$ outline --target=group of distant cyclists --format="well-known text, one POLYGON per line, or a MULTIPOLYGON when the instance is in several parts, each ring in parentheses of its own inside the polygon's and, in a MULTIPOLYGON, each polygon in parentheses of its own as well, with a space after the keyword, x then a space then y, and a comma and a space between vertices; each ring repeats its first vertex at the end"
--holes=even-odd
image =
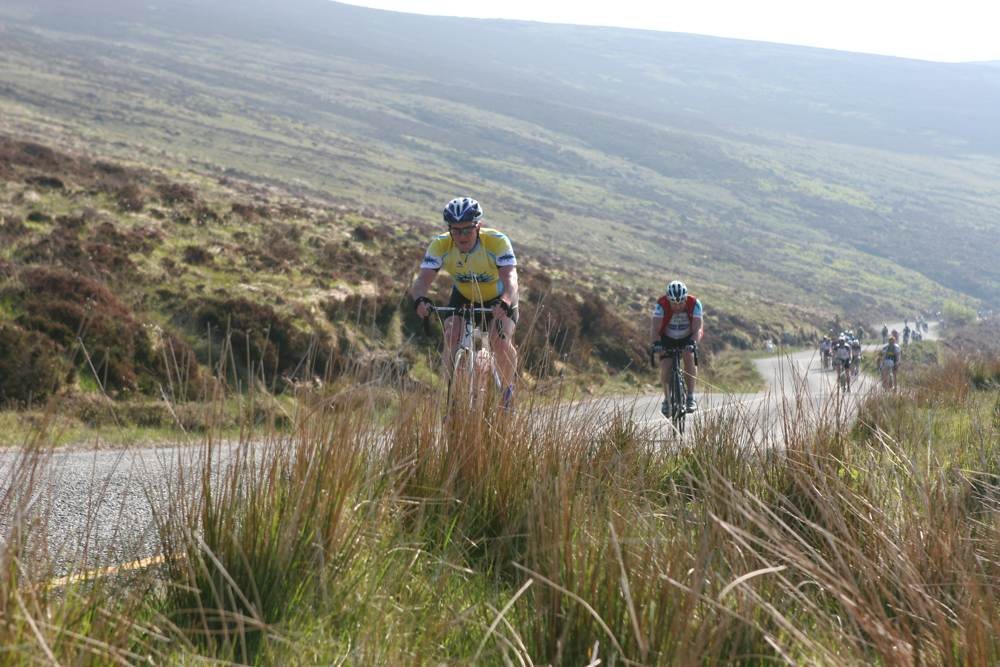
POLYGON ((898 331, 894 329, 890 332, 887 325, 884 324, 881 332, 883 341, 883 345, 887 343, 887 340, 890 334, 894 337, 897 342, 901 342, 906 347, 911 341, 916 342, 920 342, 924 334, 929 332, 929 325, 926 320, 918 316, 915 320, 914 326, 911 328, 908 319, 904 321, 904 327, 901 339, 898 331))
MULTIPOLYGON (((429 244, 410 292, 416 313, 421 318, 427 318, 434 310, 434 304, 428 295, 435 278, 442 269, 452 278, 452 288, 448 305, 456 309, 444 320, 443 364, 446 373, 451 372, 452 360, 469 315, 464 306, 484 307, 490 311, 485 318, 490 348, 494 352, 497 369, 503 389, 502 408, 508 410, 513 396, 518 354, 513 338, 518 316, 518 296, 517 261, 509 237, 498 230, 483 226, 483 208, 477 200, 470 197, 458 197, 448 202, 443 211, 447 232, 436 236, 429 244)), ((673 371, 674 350, 681 348, 686 382, 686 410, 693 413, 698 406, 695 396, 697 373, 697 346, 704 334, 702 304, 680 280, 669 282, 663 295, 658 298, 652 312, 650 334, 652 352, 659 355, 660 376, 665 397, 660 411, 667 415, 671 398, 669 380, 673 371)))
MULTIPOLYGON (((842 331, 837 336, 825 335, 819 345, 822 370, 836 370, 838 386, 845 391, 850 392, 852 379, 858 377, 863 353, 862 348, 863 330, 859 328, 857 333, 849 329, 842 331)), ((881 331, 882 345, 877 352, 877 367, 883 388, 893 391, 897 386, 897 374, 902 361, 902 348, 913 342, 919 342, 929 330, 929 325, 926 320, 918 317, 911 329, 909 320, 905 320, 902 335, 895 329, 890 330, 885 323, 881 331)))

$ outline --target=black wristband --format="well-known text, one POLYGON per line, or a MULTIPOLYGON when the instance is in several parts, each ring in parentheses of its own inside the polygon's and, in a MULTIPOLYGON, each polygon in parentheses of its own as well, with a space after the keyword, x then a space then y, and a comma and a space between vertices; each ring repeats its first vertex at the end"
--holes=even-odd
POLYGON ((433 301, 425 296, 418 296, 414 301, 414 310, 418 309, 421 304, 424 303, 428 304, 429 306, 433 306, 433 301))
POLYGON ((510 316, 512 312, 513 308, 511 305, 501 299, 497 302, 503 309, 508 316, 510 316))

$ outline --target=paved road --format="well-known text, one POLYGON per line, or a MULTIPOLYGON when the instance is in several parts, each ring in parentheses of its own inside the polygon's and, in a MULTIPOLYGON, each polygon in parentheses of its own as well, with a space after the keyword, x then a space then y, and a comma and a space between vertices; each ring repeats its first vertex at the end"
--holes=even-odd
MULTIPOLYGON (((49 550, 45 560, 61 565, 84 556, 94 566, 157 553, 152 508, 161 505, 168 483, 175 483, 181 470, 198 469, 203 447, 169 447, 106 451, 60 451, 35 459, 13 450, 0 451, 0 540, 8 540, 12 509, 16 505, 9 489, 30 488, 21 481, 33 476, 31 510, 48 519, 45 539, 39 542, 49 550)), ((689 418, 692 430, 698 429, 707 415, 720 414, 732 416, 750 446, 779 446, 784 441, 786 424, 801 428, 803 414, 809 421, 832 406, 844 416, 852 414, 857 401, 875 386, 873 380, 863 377, 851 394, 838 400, 834 373, 820 370, 816 352, 798 352, 754 361, 770 389, 760 394, 700 394, 700 411, 689 418)), ((636 421, 649 427, 665 443, 681 443, 659 411, 661 395, 653 394, 591 401, 576 407, 609 413, 615 410, 628 410, 636 421)))
MULTIPOLYGON (((786 436, 786 426, 802 424, 801 417, 809 424, 822 417, 848 419, 854 414, 858 404, 869 392, 877 389, 876 379, 863 375, 855 380, 850 395, 838 394, 835 371, 823 371, 817 350, 785 354, 779 351, 776 355, 755 360, 755 366, 767 384, 767 391, 755 394, 699 394, 699 411, 689 417, 690 426, 697 430, 704 416, 720 413, 731 415, 748 431, 747 441, 765 445, 783 442, 786 436)), ((661 394, 597 399, 584 402, 585 409, 594 409, 609 413, 619 410, 630 412, 637 422, 652 427, 663 440, 676 440, 668 421, 660 414, 661 394)), ((869 344, 864 346, 864 354, 875 354, 881 345, 869 344)), ((927 339, 937 339, 937 324, 932 324, 927 339)), ((903 330, 904 323, 889 323, 889 329, 903 330)))
POLYGON ((9 489, 31 489, 26 505, 36 519, 29 526, 29 538, 34 538, 34 546, 46 550, 39 560, 53 563, 57 574, 64 573, 67 563, 83 561, 92 566, 129 561, 137 557, 158 553, 153 522, 153 507, 163 507, 168 484, 176 485, 181 470, 197 470, 202 447, 169 447, 108 451, 61 451, 39 454, 8 451, 0 453, 0 540, 8 540, 13 508, 18 506, 9 489), (45 530, 45 540, 37 540, 39 530, 45 530))

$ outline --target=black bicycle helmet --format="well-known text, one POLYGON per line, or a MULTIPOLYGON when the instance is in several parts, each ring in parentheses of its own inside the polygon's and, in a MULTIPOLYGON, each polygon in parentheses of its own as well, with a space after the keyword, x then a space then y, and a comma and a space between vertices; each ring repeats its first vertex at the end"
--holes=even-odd
POLYGON ((449 226, 454 224, 472 222, 477 222, 482 218, 483 214, 482 208, 477 200, 469 197, 460 197, 452 200, 446 205, 443 211, 443 219, 449 226))

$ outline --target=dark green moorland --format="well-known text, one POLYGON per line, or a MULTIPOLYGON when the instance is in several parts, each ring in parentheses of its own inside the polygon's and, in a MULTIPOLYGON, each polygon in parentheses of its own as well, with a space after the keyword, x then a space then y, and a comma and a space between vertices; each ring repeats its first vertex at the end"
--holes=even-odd
POLYGON ((276 388, 352 366, 390 365, 418 383, 434 381, 425 356, 433 344, 409 318, 404 292, 445 199, 462 192, 481 197, 494 224, 513 235, 522 263, 528 325, 522 327, 529 380, 583 373, 593 381, 620 370, 635 383, 649 301, 668 278, 682 275, 709 307, 709 353, 756 346, 766 337, 799 343, 838 317, 853 321, 939 308, 942 303, 995 304, 1000 294, 996 241, 1000 204, 1000 141, 993 121, 1000 96, 1000 73, 986 65, 944 65, 685 35, 409 16, 316 1, 231 3, 13 2, 0 7, 0 93, 3 341, 7 355, 4 400, 25 403, 64 387, 106 391, 117 398, 185 392, 219 372, 218 353, 228 334, 244 340, 228 371, 236 381, 259 376, 276 388))
POLYGON ((286 184, 297 191, 349 199, 359 208, 433 221, 442 201, 461 191, 479 195, 496 224, 567 267, 557 276, 604 290, 619 281, 638 290, 633 298, 615 301, 633 315, 644 311, 640 298, 673 274, 684 275, 716 312, 750 312, 753 319, 814 320, 835 312, 905 312, 958 295, 995 304, 1000 298, 996 221, 1000 218, 1000 136, 994 119, 1000 106, 1000 72, 987 65, 947 65, 747 42, 638 31, 421 17, 369 10, 317 0, 151 4, 12 0, 0 12, 2 130, 164 167, 286 184))

